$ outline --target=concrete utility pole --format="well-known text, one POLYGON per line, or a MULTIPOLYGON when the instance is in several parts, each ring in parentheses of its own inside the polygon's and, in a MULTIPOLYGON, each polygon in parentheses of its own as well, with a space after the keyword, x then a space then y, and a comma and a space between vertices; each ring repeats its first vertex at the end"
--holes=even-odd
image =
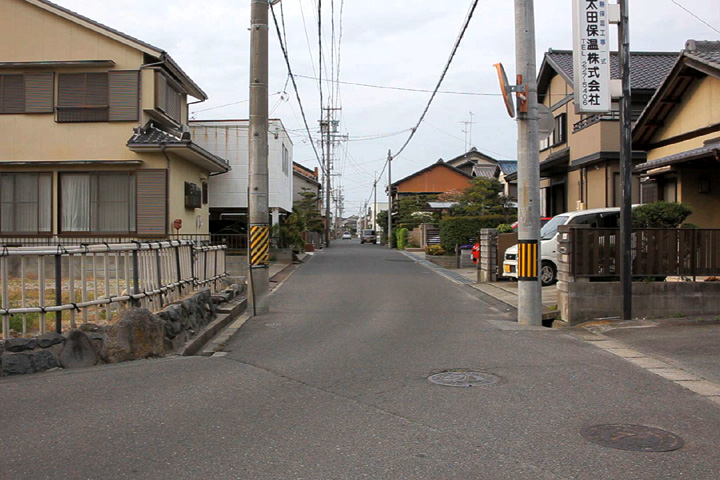
POLYGON ((253 316, 269 312, 269 256, 270 236, 269 211, 268 136, 268 0, 251 0, 251 40, 249 140, 248 219, 250 236, 248 255, 250 286, 249 302, 253 316))
POLYGON ((538 111, 536 69, 536 54, 533 0, 515 0, 516 58, 518 85, 523 91, 519 92, 518 125, 518 209, 519 217, 518 240, 518 291, 519 295, 518 312, 518 320, 519 324, 538 326, 542 325, 541 284, 539 278, 540 254, 540 215, 538 111))
POLYGON ((391 152, 392 151, 388 150, 388 230, 387 234, 388 238, 388 248, 392 249, 392 184, 391 169, 392 157, 391 152))
POLYGON ((377 175, 375 175, 374 180, 373 188, 374 202, 373 215, 372 222, 373 228, 376 232, 377 235, 377 179, 377 175))
MULTIPOLYGON (((330 109, 327 109, 327 113, 324 130, 326 134, 326 153, 325 166, 326 184, 325 227, 325 246, 330 247, 331 211, 331 166, 330 145, 331 141, 330 132, 331 125, 330 116, 330 109)), ((323 129, 321 121, 321 132, 323 129)))
POLYGON ((630 60, 628 0, 619 0, 621 18, 619 25, 619 54, 622 88, 622 95, 620 108, 621 140, 620 150, 622 199, 621 208, 621 228, 620 250, 622 254, 621 273, 622 293, 622 320, 628 320, 632 319, 632 264, 631 247, 632 225, 632 199, 631 195, 632 183, 632 160, 631 105, 630 60))

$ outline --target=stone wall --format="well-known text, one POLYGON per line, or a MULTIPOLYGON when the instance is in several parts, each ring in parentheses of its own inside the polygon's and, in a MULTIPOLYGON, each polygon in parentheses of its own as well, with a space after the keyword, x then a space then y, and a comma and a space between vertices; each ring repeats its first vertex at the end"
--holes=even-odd
POLYGON ((9 338, 0 344, 0 373, 4 376, 34 373, 57 368, 72 368, 89 367, 97 364, 122 362, 145 358, 155 358, 162 357, 178 349, 216 317, 218 304, 230 301, 244 291, 244 278, 225 279, 228 288, 212 296, 208 288, 167 306, 156 315, 144 308, 129 308, 119 322, 113 325, 83 324, 65 334, 48 333, 31 338, 9 338))

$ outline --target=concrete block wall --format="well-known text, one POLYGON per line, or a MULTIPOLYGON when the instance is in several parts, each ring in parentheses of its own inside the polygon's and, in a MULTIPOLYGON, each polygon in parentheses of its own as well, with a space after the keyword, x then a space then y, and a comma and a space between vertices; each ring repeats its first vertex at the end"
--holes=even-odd
POLYGON ((480 260, 478 276, 478 282, 493 282, 497 281, 498 266, 497 261, 498 254, 497 249, 497 229, 482 229, 480 236, 480 260))

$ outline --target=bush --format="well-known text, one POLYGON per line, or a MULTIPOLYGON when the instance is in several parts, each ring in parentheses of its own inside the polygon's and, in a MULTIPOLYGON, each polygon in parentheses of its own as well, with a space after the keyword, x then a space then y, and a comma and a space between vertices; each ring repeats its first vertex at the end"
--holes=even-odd
POLYGON ((397 232, 396 236, 397 248, 400 250, 404 250, 407 243, 407 239, 408 229, 406 228, 400 228, 397 232))
POLYGON ((684 221, 692 212, 689 207, 680 203, 673 203, 660 201, 654 203, 641 205, 633 209, 632 214, 632 218, 633 228, 676 228, 681 225, 684 221))
POLYGON ((426 247, 426 253, 427 255, 436 256, 440 256, 445 255, 446 251, 441 245, 430 245, 426 247))
POLYGON ((456 245, 461 245, 473 243, 479 238, 480 230, 484 228, 495 228, 506 221, 505 215, 488 215, 486 216, 464 217, 451 217, 444 219, 440 222, 440 234, 442 247, 447 251, 454 251, 456 245))
POLYGON ((503 223, 503 224, 498 225, 496 229, 499 234, 511 233, 515 232, 514 231, 511 225, 503 223))

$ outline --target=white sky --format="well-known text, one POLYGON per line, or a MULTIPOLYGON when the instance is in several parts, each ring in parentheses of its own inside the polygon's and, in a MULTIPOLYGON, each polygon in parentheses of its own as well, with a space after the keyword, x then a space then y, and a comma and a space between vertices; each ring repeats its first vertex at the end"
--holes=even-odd
MULTIPOLYGON (((196 113, 196 119, 248 118, 249 40, 249 0, 100 0, 54 0, 61 5, 168 51, 189 75, 207 92, 211 100, 195 106, 195 111, 237 102, 243 103, 196 113)), ((404 177, 442 158, 447 160, 465 152, 464 124, 473 112, 472 145, 497 159, 516 158, 516 126, 503 107, 493 63, 503 62, 510 78, 514 78, 514 1, 481 0, 441 90, 479 93, 492 95, 438 95, 411 144, 393 163, 393 179, 404 177)), ((472 0, 345 0, 342 20, 343 32, 340 61, 340 81, 432 90, 439 78, 472 0)), ((345 194, 345 216, 358 213, 371 191, 374 171, 381 171, 388 149, 397 151, 418 119, 431 94, 341 85, 339 98, 342 107, 341 130, 355 140, 347 143, 347 155, 340 150, 336 166, 345 194), (400 134, 372 140, 357 139, 404 131, 400 134)), ((632 0, 630 8, 631 51, 681 51, 687 39, 720 40, 720 34, 678 6, 677 2, 720 31, 720 8, 715 0, 632 0)), ((312 76, 318 71, 317 0, 283 0, 291 66, 294 74, 312 76)), ((535 0, 538 67, 547 48, 571 49, 571 0, 535 0)), ((281 101, 279 95, 270 95, 271 116, 281 118, 294 141, 294 160, 309 167, 317 166, 312 148, 303 133, 300 112, 290 83, 286 89, 290 101, 281 101)), ((321 113, 317 81, 297 78, 298 87, 313 136, 319 139, 317 123, 321 113)), ((270 94, 284 90, 287 73, 271 17, 270 42, 270 94)), ((330 0, 322 0, 325 64, 330 61, 330 0)), ((336 32, 339 36, 339 11, 342 0, 335 0, 336 32)), ((322 88, 325 98, 329 89, 326 83, 322 88)))

